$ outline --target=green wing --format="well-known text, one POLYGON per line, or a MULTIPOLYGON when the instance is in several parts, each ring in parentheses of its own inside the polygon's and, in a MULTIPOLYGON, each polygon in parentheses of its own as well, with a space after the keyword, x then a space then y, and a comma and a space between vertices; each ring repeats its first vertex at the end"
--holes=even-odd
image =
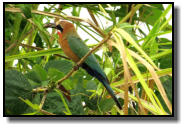
MULTIPOLYGON (((90 50, 89 49, 83 42, 79 37, 74 36, 71 36, 67 37, 68 42, 71 49, 79 58, 81 58, 87 54, 90 50)), ((89 67, 98 72, 104 77, 106 77, 105 73, 104 73, 96 59, 94 55, 92 54, 86 58, 85 62, 89 67)))

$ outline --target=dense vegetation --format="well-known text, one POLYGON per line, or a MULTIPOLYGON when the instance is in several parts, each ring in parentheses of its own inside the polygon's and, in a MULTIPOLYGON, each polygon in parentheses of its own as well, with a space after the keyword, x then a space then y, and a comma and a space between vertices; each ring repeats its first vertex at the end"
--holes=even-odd
POLYGON ((5 41, 5 112, 6 115, 172 115, 172 40, 165 37, 164 35, 172 33, 172 24, 170 24, 172 17, 171 13, 172 5, 167 5, 165 9, 162 4, 59 4, 49 4, 44 6, 40 4, 5 4, 5 33, 4 37, 5 41), (54 28, 50 33, 48 29, 44 28, 44 24, 64 19, 72 22, 76 25, 77 31, 81 29, 85 33, 90 36, 87 37, 79 33, 80 37, 86 38, 83 41, 92 49, 94 48, 104 40, 107 39, 107 42, 94 52, 95 56, 107 75, 113 89, 119 98, 119 100, 123 107, 123 110, 119 110, 112 99, 106 91, 102 84, 97 80, 89 75, 81 68, 72 72, 72 76, 65 76, 74 68, 75 64, 65 56, 58 44, 58 37, 54 28), (86 11, 89 16, 89 20, 85 17, 79 17, 86 11), (65 77, 67 77, 58 85, 59 80, 65 77), (42 6, 44 7, 42 11, 37 10, 42 6))

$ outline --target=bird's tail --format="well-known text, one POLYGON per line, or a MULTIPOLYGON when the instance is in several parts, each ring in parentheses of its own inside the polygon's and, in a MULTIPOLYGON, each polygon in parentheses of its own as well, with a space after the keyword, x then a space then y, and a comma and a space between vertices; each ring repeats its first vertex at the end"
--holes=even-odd
POLYGON ((105 74, 106 73, 104 73, 101 71, 97 72, 99 71, 94 70, 85 63, 83 63, 82 65, 82 69, 83 68, 91 75, 95 77, 101 82, 102 82, 102 83, 105 87, 111 96, 114 100, 116 104, 119 108, 121 111, 122 108, 119 102, 114 93, 109 84, 109 82, 105 74), (102 72, 102 74, 99 73, 102 72))
POLYGON ((118 106, 121 111, 122 109, 122 108, 119 102, 114 93, 109 84, 107 80, 104 79, 100 81, 102 82, 102 83, 105 87, 115 102, 117 106, 118 106))

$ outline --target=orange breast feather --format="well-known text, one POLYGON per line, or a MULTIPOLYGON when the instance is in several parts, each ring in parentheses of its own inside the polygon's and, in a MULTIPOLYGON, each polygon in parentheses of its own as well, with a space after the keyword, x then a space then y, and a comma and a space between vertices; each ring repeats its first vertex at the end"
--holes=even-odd
MULTIPOLYGON (((75 62, 78 62, 80 60, 78 56, 76 56, 76 54, 71 50, 69 45, 67 39, 59 38, 59 42, 62 49, 67 56, 75 62)), ((61 35, 60 37, 62 37, 61 35)))

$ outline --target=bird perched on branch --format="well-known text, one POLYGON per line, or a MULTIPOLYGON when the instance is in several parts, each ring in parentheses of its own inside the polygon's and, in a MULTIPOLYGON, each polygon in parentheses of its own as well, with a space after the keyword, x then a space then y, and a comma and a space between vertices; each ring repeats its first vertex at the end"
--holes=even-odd
MULTIPOLYGON (((73 24, 67 21, 60 21, 56 23, 53 23, 45 24, 45 28, 53 28, 57 29, 57 31, 59 38, 59 43, 62 49, 67 56, 73 61, 77 63, 77 62, 89 52, 89 48, 84 44, 77 33, 73 24)), ((101 68, 94 55, 92 54, 90 55, 89 55, 81 65, 82 68, 86 70, 89 74, 96 78, 102 83, 109 93, 114 100, 119 109, 123 109, 122 108, 112 89, 109 84, 109 82, 106 75, 102 69, 101 68)))

